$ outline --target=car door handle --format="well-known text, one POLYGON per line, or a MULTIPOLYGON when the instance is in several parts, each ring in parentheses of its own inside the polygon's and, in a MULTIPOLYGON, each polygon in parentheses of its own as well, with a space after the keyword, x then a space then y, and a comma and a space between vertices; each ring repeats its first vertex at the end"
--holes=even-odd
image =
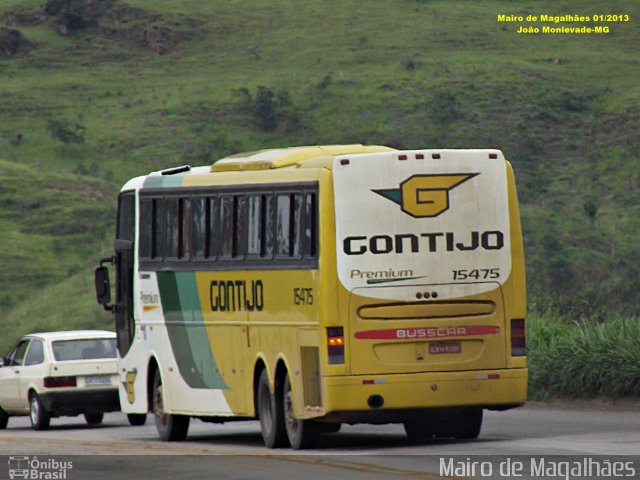
POLYGON ((16 370, 18 369, 14 370, 15 375, 16 374, 19 374, 20 372, 20 370, 16 370))

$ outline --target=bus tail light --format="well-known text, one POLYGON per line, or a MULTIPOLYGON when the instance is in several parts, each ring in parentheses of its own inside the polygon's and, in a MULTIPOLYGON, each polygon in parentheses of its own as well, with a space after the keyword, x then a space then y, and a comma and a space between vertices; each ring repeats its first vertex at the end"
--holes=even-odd
POLYGON ((526 356, 526 342, 525 319, 511 319, 511 356, 526 356))
POLYGON ((45 389, 46 388, 72 387, 77 387, 76 376, 62 376, 60 377, 45 377, 43 381, 45 389))
POLYGON ((344 351, 344 334, 343 327, 327 327, 327 337, 328 359, 329 364, 342 364, 345 362, 344 351))

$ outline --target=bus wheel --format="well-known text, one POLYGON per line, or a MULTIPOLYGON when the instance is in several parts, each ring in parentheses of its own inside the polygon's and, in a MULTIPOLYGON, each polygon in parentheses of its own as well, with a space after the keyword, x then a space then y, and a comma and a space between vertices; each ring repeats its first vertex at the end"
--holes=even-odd
POLYGON ((453 427, 452 436, 458 439, 474 439, 478 437, 481 429, 483 418, 483 408, 467 408, 459 414, 453 423, 453 427))
POLYGON ((482 408, 474 408, 468 407, 453 413, 443 414, 439 419, 438 426, 436 432, 436 437, 453 437, 457 439, 464 440, 473 439, 477 438, 480 432, 483 418, 483 412, 482 408))
POLYGON ((159 369, 154 377, 153 398, 153 410, 157 431, 160 439, 164 441, 181 441, 185 439, 188 431, 190 418, 187 416, 171 414, 166 414, 164 410, 163 389, 159 369))
POLYGON ((145 414, 127 414, 127 418, 130 425, 133 426, 140 426, 145 424, 146 423, 147 415, 145 414))
POLYGON ((7 427, 9 416, 0 406, 0 430, 4 429, 7 427))
POLYGON ((413 419, 404 423, 404 428, 408 438, 414 442, 423 442, 432 439, 434 435, 434 424, 432 416, 424 416, 422 417, 413 419))
POLYGON ((283 396, 283 407, 286 431, 291 447, 295 449, 303 449, 312 448, 316 446, 318 442, 320 431, 317 424, 312 420, 302 420, 294 418, 294 409, 293 394, 288 373, 284 379, 283 396))
POLYGON ((33 430, 44 430, 48 429, 50 422, 50 415, 45 409, 37 394, 33 393, 30 398, 30 419, 33 430))
POLYGON ((261 431, 264 443, 269 448, 277 448, 285 446, 287 440, 282 412, 282 410, 279 406, 281 402, 278 399, 279 395, 276 387, 276 393, 272 395, 270 390, 268 376, 266 369, 260 374, 257 390, 257 402, 258 414, 261 427, 261 431))
POLYGON ((85 413, 84 416, 86 423, 90 425, 96 425, 102 423, 103 419, 103 413, 85 413))
POLYGON ((340 431, 343 424, 339 423, 333 423, 315 422, 316 426, 320 431, 322 433, 336 433, 340 431))

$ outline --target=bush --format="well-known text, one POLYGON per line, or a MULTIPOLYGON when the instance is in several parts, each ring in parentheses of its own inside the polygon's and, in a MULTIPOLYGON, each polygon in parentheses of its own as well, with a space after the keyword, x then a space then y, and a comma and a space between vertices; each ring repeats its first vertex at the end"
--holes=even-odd
POLYGON ((577 398, 588 398, 599 397, 616 398, 640 395, 640 319, 631 317, 612 319, 606 322, 588 321, 578 323, 554 316, 530 317, 527 327, 527 334, 529 369, 529 398, 542 399, 554 397, 577 398))
POLYGON ((296 108, 293 107, 290 94, 286 91, 276 93, 270 88, 262 86, 258 86, 254 97, 247 88, 241 88, 234 91, 234 93, 238 99, 240 110, 250 115, 253 119, 257 127, 264 132, 272 132, 279 128, 289 131, 297 130, 300 125, 300 116, 296 108))
POLYGON ((82 0, 47 0, 44 9, 45 13, 48 15, 57 17, 61 24, 70 30, 76 30, 81 29, 86 25, 85 16, 85 9, 82 0))
POLYGON ((456 95, 448 91, 441 91, 434 94, 427 106, 427 111, 430 117, 436 122, 442 124, 446 124, 455 120, 461 116, 456 95))
POLYGON ((84 135, 85 127, 79 124, 72 125, 66 120, 62 120, 50 119, 48 122, 48 129, 53 137, 66 145, 73 143, 84 143, 84 135))

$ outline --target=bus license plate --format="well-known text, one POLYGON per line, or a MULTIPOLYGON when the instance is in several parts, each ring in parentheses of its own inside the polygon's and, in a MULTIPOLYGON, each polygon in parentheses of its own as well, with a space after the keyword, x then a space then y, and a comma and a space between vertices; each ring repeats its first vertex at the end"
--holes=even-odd
POLYGON ((110 375, 97 375, 95 376, 91 376, 85 377, 85 384, 88 385, 106 385, 111 384, 111 379, 110 375))
POLYGON ((429 354, 444 354, 461 353, 461 346, 460 342, 435 342, 429 344, 429 354))

